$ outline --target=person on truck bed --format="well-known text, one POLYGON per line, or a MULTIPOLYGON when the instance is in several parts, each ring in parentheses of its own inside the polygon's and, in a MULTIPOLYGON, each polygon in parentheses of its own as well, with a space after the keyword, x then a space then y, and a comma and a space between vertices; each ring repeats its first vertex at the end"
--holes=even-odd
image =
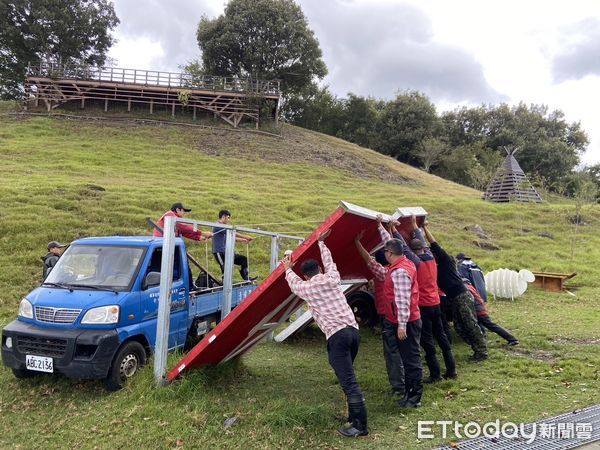
MULTIPOLYGON (((213 255, 220 267, 223 274, 224 268, 226 242, 227 237, 226 232, 226 228, 216 226, 211 230, 213 231, 212 248, 213 255)), ((256 277, 250 278, 249 273, 247 257, 239 254, 234 254, 234 264, 240 266, 240 274, 243 280, 248 281, 254 281, 256 277)), ((227 210, 220 210, 218 216, 218 222, 225 225, 229 224, 231 217, 231 213, 227 210)), ((235 241, 247 243, 251 242, 253 238, 249 236, 236 233, 235 241)))
POLYGON ((52 241, 47 245, 48 253, 44 256, 40 258, 43 260, 43 272, 42 281, 45 280, 48 275, 52 269, 56 264, 66 246, 55 241, 52 241))
MULTIPOLYGON (((181 223, 177 222, 175 228, 175 234, 177 238, 182 236, 189 239, 198 241, 211 238, 213 234, 212 232, 198 230, 194 230, 194 227, 188 224, 181 223)), ((174 203, 171 207, 171 209, 163 214, 158 221, 157 224, 161 229, 164 229, 164 225, 165 217, 172 216, 183 218, 187 212, 191 212, 191 209, 186 207, 181 203, 174 203)), ((157 237, 162 237, 163 233, 154 228, 153 235, 157 237)))
POLYGON ((340 274, 324 241, 330 235, 330 229, 319 235, 318 242, 324 271, 316 260, 310 259, 302 262, 301 271, 305 279, 304 281, 292 270, 295 263, 291 260, 291 256, 286 256, 282 261, 287 272, 285 276, 291 290, 294 294, 306 301, 317 324, 326 336, 328 360, 347 398, 350 427, 346 428, 341 428, 337 431, 345 437, 364 436, 368 434, 367 421, 367 411, 364 397, 355 375, 353 367, 353 363, 358 352, 360 341, 359 328, 352 310, 347 301, 342 288, 340 274))

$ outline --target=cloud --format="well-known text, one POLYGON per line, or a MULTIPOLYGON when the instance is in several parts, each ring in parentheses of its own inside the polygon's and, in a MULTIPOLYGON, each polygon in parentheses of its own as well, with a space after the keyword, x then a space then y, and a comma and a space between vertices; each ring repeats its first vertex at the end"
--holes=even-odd
POLYGON ((600 75, 600 59, 598 55, 600 54, 600 19, 596 18, 589 18, 569 27, 563 28, 559 36, 560 40, 564 43, 565 48, 554 57, 552 61, 552 72, 554 80, 559 83, 572 79, 581 79, 588 75, 600 75))
MULTIPOLYGON (((158 42, 162 48, 162 52, 156 52, 156 58, 148 69, 178 71, 178 65, 183 64, 199 55, 200 51, 195 36, 198 24, 202 15, 213 17, 222 12, 222 6, 210 0, 171 0, 167 1, 161 0, 114 0, 115 10, 121 22, 117 30, 117 38, 121 41, 158 42)), ((138 51, 142 52, 147 51, 146 46, 140 45, 138 51)), ((125 61, 119 61, 120 66, 127 65, 125 61)))
POLYGON ((319 40, 329 72, 326 82, 336 94, 343 96, 350 92, 384 98, 392 98, 398 91, 411 90, 421 91, 435 101, 486 103, 492 103, 508 100, 488 85, 481 65, 472 54, 462 49, 435 41, 431 21, 422 10, 407 4, 376 4, 335 0, 337 1, 302 0, 300 3, 311 27, 319 40))

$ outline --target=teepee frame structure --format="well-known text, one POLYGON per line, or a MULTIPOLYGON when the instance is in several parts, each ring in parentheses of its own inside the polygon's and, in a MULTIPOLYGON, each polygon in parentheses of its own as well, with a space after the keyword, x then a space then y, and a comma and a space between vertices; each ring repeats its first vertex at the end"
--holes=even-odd
POLYGON ((483 199, 487 201, 498 202, 507 202, 514 200, 524 202, 542 202, 541 197, 527 178, 514 156, 517 149, 512 150, 504 147, 507 154, 501 166, 497 171, 484 194, 483 199))

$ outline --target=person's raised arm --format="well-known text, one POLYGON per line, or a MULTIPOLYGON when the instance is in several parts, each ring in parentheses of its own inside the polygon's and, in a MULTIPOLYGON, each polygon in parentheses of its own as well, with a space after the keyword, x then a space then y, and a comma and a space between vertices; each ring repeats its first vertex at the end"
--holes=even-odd
POLYGON ((290 255, 283 257, 282 262, 286 270, 285 278, 292 292, 296 295, 302 298, 305 298, 304 294, 306 293, 307 283, 300 278, 292 269, 295 264, 290 255))
POLYGON ((364 230, 361 230, 355 237, 354 239, 355 245, 360 255, 364 261, 368 264, 371 258, 371 256, 366 250, 363 245, 362 246, 361 240, 364 234, 364 230))
POLYGON ((332 233, 330 228, 319 235, 318 239, 318 243, 320 250, 322 262, 323 262, 324 274, 330 277, 334 283, 341 283, 341 277, 334 262, 330 251, 326 245, 325 246, 324 240, 332 233))
POLYGON ((355 237, 355 244, 359 253, 365 262, 366 262, 369 269, 379 281, 383 281, 385 279, 386 269, 373 258, 366 250, 360 242, 364 234, 364 230, 360 230, 362 231, 355 237))
POLYGON ((429 229, 428 223, 426 221, 423 225, 423 229, 426 237, 429 243, 432 244, 437 242, 436 240, 429 229))
POLYGON ((389 232, 385 228, 382 223, 383 222, 383 218, 381 214, 376 215, 376 220, 382 243, 384 244, 388 242, 388 241, 392 239, 392 237, 389 232))

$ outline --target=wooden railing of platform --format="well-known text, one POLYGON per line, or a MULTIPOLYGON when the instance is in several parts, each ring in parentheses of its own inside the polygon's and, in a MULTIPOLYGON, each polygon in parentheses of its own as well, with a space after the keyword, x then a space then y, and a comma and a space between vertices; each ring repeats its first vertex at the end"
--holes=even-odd
POLYGON ((109 105, 113 102, 127 103, 127 110, 131 111, 132 104, 147 104, 151 115, 157 105, 169 106, 174 117, 177 107, 185 108, 191 111, 195 120, 197 110, 210 112, 236 128, 244 118, 256 123, 258 128, 259 112, 258 100, 263 99, 271 105, 271 117, 277 122, 280 94, 280 85, 278 81, 265 81, 227 77, 203 76, 196 76, 186 73, 178 73, 54 63, 45 61, 28 68, 25 90, 25 108, 44 102, 48 112, 70 101, 80 101, 80 107, 84 109, 86 100, 104 101, 104 110, 108 111, 109 105))

